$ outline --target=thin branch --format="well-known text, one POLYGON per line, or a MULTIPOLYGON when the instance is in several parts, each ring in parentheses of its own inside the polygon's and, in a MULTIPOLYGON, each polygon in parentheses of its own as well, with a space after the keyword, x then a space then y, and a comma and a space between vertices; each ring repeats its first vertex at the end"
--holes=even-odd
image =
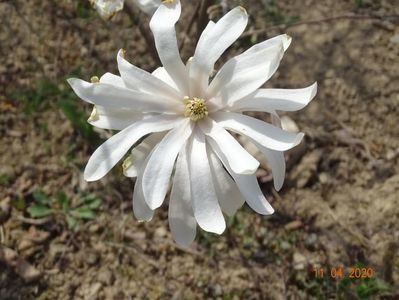
POLYGON ((150 54, 154 60, 155 63, 159 63, 159 60, 157 52, 155 46, 154 42, 148 34, 146 28, 144 28, 139 16, 136 12, 131 6, 126 3, 125 4, 124 9, 130 18, 131 20, 138 29, 140 33, 144 39, 147 46, 150 54))
POLYGON ((200 8, 201 4, 201 1, 198 1, 196 6, 194 12, 191 17, 187 27, 184 33, 184 36, 179 46, 180 53, 181 53, 184 47, 186 41, 190 33, 194 23, 199 13, 200 8))
POLYGON ((395 19, 399 19, 399 15, 365 15, 347 14, 326 18, 314 20, 306 21, 300 21, 295 23, 289 24, 284 24, 272 26, 262 29, 257 29, 248 31, 242 34, 242 38, 248 37, 254 35, 265 33, 271 30, 278 29, 285 29, 293 27, 296 27, 304 25, 316 25, 318 24, 332 22, 344 19, 359 20, 380 20, 395 19))
POLYGON ((199 12, 199 17, 197 23, 197 29, 196 40, 198 41, 199 38, 201 34, 207 25, 209 21, 208 12, 208 8, 213 5, 215 4, 215 0, 205 0, 201 1, 202 4, 200 9, 199 12))

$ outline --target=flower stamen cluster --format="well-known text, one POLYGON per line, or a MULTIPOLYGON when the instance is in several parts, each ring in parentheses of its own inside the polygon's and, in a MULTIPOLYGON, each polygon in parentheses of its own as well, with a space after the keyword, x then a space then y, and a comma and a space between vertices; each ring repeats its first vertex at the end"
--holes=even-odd
POLYGON ((197 97, 189 98, 187 95, 184 99, 184 102, 186 106, 184 115, 188 118, 195 122, 201 120, 206 117, 208 116, 208 109, 206 105, 205 100, 197 97))

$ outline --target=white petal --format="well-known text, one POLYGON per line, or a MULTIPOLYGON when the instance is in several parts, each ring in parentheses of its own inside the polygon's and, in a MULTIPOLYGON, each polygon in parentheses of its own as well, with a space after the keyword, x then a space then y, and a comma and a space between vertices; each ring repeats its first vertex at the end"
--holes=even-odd
POLYGON ((237 133, 242 134, 257 142, 261 145, 270 149, 280 151, 285 151, 294 147, 300 143, 304 135, 303 133, 296 134, 285 131, 279 128, 267 123, 251 117, 237 113, 217 112, 211 115, 219 126, 237 133))
POLYGON ((176 167, 170 199, 168 216, 169 224, 173 238, 179 246, 185 247, 195 240, 196 233, 196 221, 193 212, 191 201, 191 192, 186 147, 184 146, 180 152, 176 163, 176 167))
MULTIPOLYGON (((186 65, 190 79, 190 95, 198 97, 205 97, 205 93, 207 88, 210 74, 213 70, 213 66, 208 74, 207 71, 201 70, 201 66, 197 63, 195 63, 192 71, 191 67, 193 63, 194 57, 190 57, 186 65)), ((207 25, 200 36, 200 40, 208 39, 207 38, 215 24, 213 21, 209 21, 207 25)))
POLYGON ((142 92, 150 94, 155 95, 162 98, 168 98, 172 100, 176 100, 181 98, 179 93, 173 88, 161 80, 149 73, 131 64, 124 58, 124 54, 123 50, 120 50, 117 56, 118 68, 122 78, 125 83, 127 87, 138 90, 142 92))
MULTIPOLYGON (((163 81, 176 90, 178 90, 178 88, 174 81, 163 67, 160 67, 153 71, 152 75, 163 81)), ((179 95, 183 97, 186 95, 179 95)))
POLYGON ((147 134, 154 132, 159 132, 169 130, 178 124, 182 120, 171 116, 156 116, 136 123, 130 126, 113 136, 96 149, 96 150, 90 158, 84 172, 84 178, 88 181, 95 181, 100 179, 107 174, 131 147, 141 138, 147 134))
POLYGON ((255 211, 260 214, 267 215, 274 213, 274 210, 264 196, 260 188, 255 175, 253 174, 237 174, 230 168, 226 158, 223 152, 215 145, 211 144, 213 149, 234 180, 237 185, 239 190, 246 200, 247 204, 255 211))
POLYGON ((231 106, 231 109, 235 111, 260 111, 272 113, 277 110, 286 111, 296 111, 305 107, 315 96, 317 92, 317 82, 308 87, 300 89, 260 89, 253 94, 238 101, 231 106))
POLYGON ((260 43, 254 45, 246 51, 245 51, 247 54, 255 52, 264 49, 276 46, 282 44, 284 52, 285 51, 286 51, 291 43, 292 38, 286 34, 282 34, 272 38, 260 43))
POLYGON ((202 122, 199 122, 198 124, 204 133, 219 146, 222 151, 224 152, 230 167, 237 173, 247 174, 254 173, 259 166, 259 162, 253 157, 235 140, 233 136, 212 120, 208 118, 202 122))
POLYGON ((134 177, 138 176, 139 171, 146 165, 145 161, 152 150, 161 140, 164 137, 165 133, 154 133, 147 137, 137 146, 132 149, 131 153, 127 159, 128 161, 125 165, 127 164, 123 171, 125 176, 130 177, 134 177))
POLYGON ((107 72, 100 78, 100 83, 103 83, 118 86, 124 88, 126 88, 126 86, 122 78, 122 77, 115 75, 111 73, 107 72))
POLYGON ((252 51, 246 52, 229 60, 221 69, 212 81, 207 91, 207 98, 213 103, 217 105, 221 108, 247 96, 254 92, 268 80, 276 71, 283 55, 283 46, 281 42, 279 44, 256 51, 252 51))
MULTIPOLYGON (((205 91, 208 84, 208 79, 210 74, 214 67, 215 62, 218 60, 223 53, 233 42, 237 40, 244 30, 248 21, 248 16, 245 10, 241 7, 237 7, 224 16, 215 24, 210 23, 199 39, 195 52, 190 70, 190 79, 191 85, 198 86, 198 88, 190 91, 197 93, 205 91)), ((204 95, 198 94, 197 96, 201 97, 204 95)))
POLYGON ((96 127, 103 129, 118 130, 122 130, 136 122, 140 121, 147 117, 151 116, 151 114, 145 114, 132 112, 126 109, 107 108, 99 106, 95 106, 91 115, 88 121, 88 123, 96 127))
POLYGON ((273 177, 274 185, 275 189, 278 191, 282 188, 284 181, 285 177, 286 165, 285 161, 284 152, 267 149, 268 148, 264 147, 255 141, 253 139, 252 141, 254 144, 261 152, 266 158, 267 161, 271 169, 273 177))
POLYGON ((212 173, 213 180, 215 189, 219 203, 223 212, 230 216, 234 215, 237 210, 242 207, 245 202, 245 200, 238 189, 236 184, 230 176, 225 170, 217 157, 209 147, 207 147, 208 158, 212 173))
POLYGON ((181 7, 180 0, 176 0, 170 4, 165 3, 161 4, 153 16, 150 22, 150 27, 154 35, 156 48, 163 66, 179 88, 179 89, 183 94, 187 95, 188 91, 188 85, 187 74, 185 66, 181 59, 176 38, 175 25, 179 18, 181 13, 181 7))
POLYGON ((192 130, 190 120, 188 119, 184 119, 181 124, 169 132, 156 147, 148 162, 143 175, 143 190, 146 202, 152 210, 161 206, 163 202, 169 187, 169 183, 175 162, 177 156, 182 147, 191 134, 192 130))
POLYGON ((149 15, 152 15, 157 9, 161 3, 161 0, 134 0, 135 4, 144 12, 149 15))
POLYGON ((226 226, 223 214, 218 203, 216 194, 212 180, 211 170, 209 165, 206 148, 205 136, 197 129, 192 139, 191 149, 189 153, 189 167, 191 187, 191 195, 194 215, 199 225, 203 230, 219 234, 223 233, 226 226))
POLYGON ((124 88, 113 85, 102 83, 91 83, 75 78, 70 78, 68 81, 75 93, 82 99, 87 102, 101 106, 115 108, 128 108, 137 112, 149 112, 172 113, 180 112, 184 110, 184 106, 178 101, 173 101, 152 95, 147 94, 129 89, 124 88))
POLYGON ((142 171, 137 178, 135 183, 133 197, 133 210, 134 214, 138 221, 149 221, 153 218, 154 212, 154 211, 150 209, 146 202, 143 194, 142 185, 142 171))

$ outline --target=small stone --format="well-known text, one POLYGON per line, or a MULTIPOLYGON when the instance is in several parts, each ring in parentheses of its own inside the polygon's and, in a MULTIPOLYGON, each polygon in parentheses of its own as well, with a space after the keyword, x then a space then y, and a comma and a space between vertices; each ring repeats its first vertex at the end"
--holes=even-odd
POLYGON ((221 286, 217 284, 214 286, 213 287, 213 295, 216 297, 222 296, 223 294, 223 290, 221 286))
POLYGON ((318 177, 319 177, 319 182, 323 184, 325 184, 329 181, 329 177, 327 173, 323 172, 324 173, 320 173, 318 177))
POLYGON ((86 254, 85 256, 85 261, 89 266, 93 266, 96 265, 99 259, 99 255, 97 253, 93 252, 86 254))
POLYGON ((93 224, 89 226, 89 232, 91 233, 95 233, 99 232, 100 228, 101 227, 97 224, 93 224))
POLYGON ((318 238, 317 234, 313 233, 311 233, 305 240, 305 245, 308 247, 314 247, 318 239, 318 238))
POLYGON ((284 227, 286 230, 290 231, 298 229, 302 227, 303 225, 303 223, 299 220, 295 220, 291 222, 286 224, 284 227))
POLYGON ((104 269, 99 271, 98 281, 105 285, 105 286, 109 286, 112 285, 115 279, 114 274, 108 269, 104 269))
POLYGON ((165 228, 164 227, 160 227, 156 229, 155 232, 155 236, 159 238, 162 238, 167 236, 167 232, 165 228))
POLYGON ((397 34, 393 36, 390 38, 390 41, 391 43, 399 45, 399 34, 397 34))
POLYGON ((10 216, 11 207, 10 203, 10 199, 8 197, 0 202, 0 224, 1 224, 6 222, 10 216))
POLYGON ((293 266, 295 270, 304 270, 307 262, 307 260, 305 256, 298 252, 295 252, 293 255, 293 266))

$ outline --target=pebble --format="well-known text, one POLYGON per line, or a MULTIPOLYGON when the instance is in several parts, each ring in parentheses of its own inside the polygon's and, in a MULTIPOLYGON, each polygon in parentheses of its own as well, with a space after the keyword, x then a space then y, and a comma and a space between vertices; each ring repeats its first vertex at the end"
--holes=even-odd
POLYGON ((115 279, 114 274, 108 269, 104 269, 99 271, 98 280, 100 282, 106 286, 111 286, 113 283, 115 279))
POLYGON ((295 252, 293 255, 293 266, 295 270, 304 270, 306 265, 307 261, 306 257, 302 254, 298 252, 295 252))
POLYGON ((85 261, 89 266, 93 266, 96 265, 99 259, 99 255, 97 253, 93 252, 86 254, 85 256, 85 261))

